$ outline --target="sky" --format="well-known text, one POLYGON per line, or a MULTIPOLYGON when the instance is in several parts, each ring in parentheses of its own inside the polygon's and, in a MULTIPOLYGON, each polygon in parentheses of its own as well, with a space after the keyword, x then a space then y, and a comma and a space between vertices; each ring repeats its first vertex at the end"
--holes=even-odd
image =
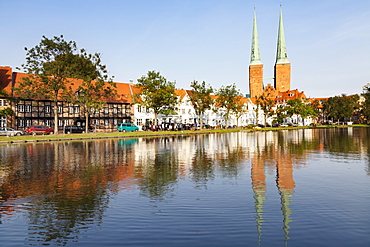
MULTIPOLYGON (((291 66, 291 89, 298 89, 305 92, 307 97, 330 97, 344 93, 348 95, 362 92, 362 87, 370 82, 370 0, 313 0, 307 1, 285 0, 110 0, 0 0, 2 33, 0 37, 0 66, 10 66, 14 70, 26 61, 24 47, 31 48, 39 44, 43 35, 49 38, 61 35, 67 40, 76 41, 79 48, 84 48, 90 53, 102 53, 102 63, 107 66, 110 76, 114 76, 114 81, 127 83, 131 80, 135 83, 137 79, 154 70, 158 72, 168 80, 176 82, 176 88, 190 89, 190 83, 195 80, 204 81, 216 89, 233 84, 244 94, 249 94, 249 73, 254 7, 256 11, 261 56, 264 67, 264 78, 272 77, 276 53, 279 12, 282 3, 285 34, 288 56, 291 66)), ((265 85, 274 82, 270 79, 265 79, 265 85)))

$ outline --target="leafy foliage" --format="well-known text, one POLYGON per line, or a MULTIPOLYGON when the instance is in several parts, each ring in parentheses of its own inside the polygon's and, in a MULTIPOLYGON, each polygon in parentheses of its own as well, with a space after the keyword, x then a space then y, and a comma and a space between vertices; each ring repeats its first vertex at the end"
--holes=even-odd
POLYGON ((327 101, 325 101, 323 105, 325 113, 334 120, 336 119, 339 122, 340 119, 351 118, 353 114, 353 112, 359 108, 359 95, 355 95, 349 96, 342 94, 341 96, 337 96, 329 98, 327 101))
POLYGON ((207 86, 205 81, 201 82, 203 83, 198 83, 200 82, 194 80, 191 84, 192 89, 193 89, 190 95, 189 96, 194 108, 196 113, 199 117, 200 123, 200 128, 202 128, 203 124, 203 119, 202 115, 206 112, 206 110, 212 109, 211 108, 214 103, 214 101, 210 95, 212 92, 213 94, 213 89, 211 86, 207 86))
POLYGON ((176 111, 178 103, 178 98, 175 92, 175 82, 166 81, 168 80, 162 76, 161 76, 159 72, 152 71, 148 71, 147 75, 140 78, 136 86, 140 89, 140 93, 134 93, 133 96, 134 102, 147 108, 148 109, 152 109, 154 112, 155 123, 157 123, 158 114, 163 114, 167 115, 172 114, 176 114, 176 111))
POLYGON ((5 116, 3 115, 8 116, 13 116, 14 114, 13 110, 10 108, 7 108, 0 110, 0 116, 5 116))
POLYGON ((363 87, 363 91, 362 96, 363 96, 365 100, 362 104, 361 114, 364 116, 368 123, 370 119, 370 82, 363 87))
POLYGON ((275 102, 273 98, 268 94, 269 95, 259 95, 261 96, 257 97, 256 102, 257 106, 264 112, 264 123, 266 126, 266 118, 269 117, 273 116, 275 113, 273 109, 274 105, 275 107, 275 102))
POLYGON ((81 49, 80 54, 75 54, 61 57, 60 59, 66 59, 70 64, 68 77, 73 78, 80 79, 82 80, 77 89, 73 92, 70 84, 70 90, 69 101, 80 106, 85 116, 85 126, 89 126, 89 114, 95 111, 99 111, 106 103, 108 99, 114 97, 116 94, 116 87, 111 78, 108 78, 106 66, 101 63, 101 57, 99 53, 89 54, 83 49, 81 49))
POLYGON ((231 114, 237 112, 240 108, 240 102, 242 95, 240 91, 241 90, 236 89, 236 84, 231 84, 233 85, 225 86, 221 86, 221 87, 218 91, 217 89, 216 97, 217 95, 216 101, 217 107, 222 108, 223 111, 224 109, 223 116, 225 119, 226 125, 228 125, 228 121, 230 117, 231 114))
MULTIPOLYGON (((25 48, 26 52, 26 63, 21 65, 21 69, 30 75, 30 76, 22 78, 23 79, 15 90, 15 92, 23 98, 28 99, 44 99, 53 101, 56 106, 61 99, 70 93, 66 85, 69 72, 69 64, 67 59, 58 59, 61 57, 72 55, 77 49, 75 41, 65 41, 62 35, 60 36, 54 36, 51 40, 43 36, 40 44, 30 49, 25 48)), ((58 133, 58 116, 57 107, 54 108, 54 133, 58 133)))
POLYGON ((80 105, 85 113, 86 119, 86 125, 88 125, 89 112, 93 109, 100 109, 102 105, 106 103, 106 99, 113 96, 115 92, 114 85, 110 79, 107 83, 103 82, 108 79, 106 66, 101 64, 100 53, 88 54, 84 49, 78 50, 75 41, 65 41, 62 35, 49 39, 44 36, 39 44, 30 49, 25 48, 27 52, 26 55, 26 63, 21 65, 21 68, 31 76, 24 77, 15 91, 19 95, 23 98, 36 100, 41 99, 50 100, 54 102, 53 113, 54 111, 54 133, 58 133, 58 115, 57 106, 59 101, 66 101, 80 105), (70 78, 81 79, 82 83, 78 86, 77 90, 73 90, 70 78))
POLYGON ((287 103, 288 107, 286 109, 287 115, 290 117, 295 114, 299 115, 303 118, 306 118, 310 116, 317 116, 318 112, 317 111, 310 103, 306 102, 304 102, 300 99, 295 99, 293 100, 289 100, 287 103))

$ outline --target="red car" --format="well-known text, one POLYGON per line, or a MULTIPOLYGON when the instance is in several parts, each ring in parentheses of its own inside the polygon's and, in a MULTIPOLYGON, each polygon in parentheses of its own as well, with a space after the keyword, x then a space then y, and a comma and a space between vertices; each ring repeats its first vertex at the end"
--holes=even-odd
POLYGON ((39 125, 33 125, 35 126, 30 126, 26 131, 26 133, 34 135, 39 134, 52 134, 54 133, 54 129, 51 129, 50 127, 39 125))

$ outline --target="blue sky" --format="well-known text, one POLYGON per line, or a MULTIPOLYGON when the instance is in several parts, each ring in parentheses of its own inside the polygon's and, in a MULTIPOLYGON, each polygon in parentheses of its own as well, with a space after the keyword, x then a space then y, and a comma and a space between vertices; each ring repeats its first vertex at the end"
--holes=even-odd
MULTIPOLYGON (((14 68, 25 62, 25 54, 24 47, 33 47, 39 43, 43 34, 50 38, 63 34, 66 40, 75 40, 79 48, 84 48, 91 53, 99 52, 111 75, 118 82, 135 81, 150 70, 158 71, 170 81, 176 81, 176 87, 190 89, 190 82, 194 80, 205 81, 217 89, 221 86, 235 83, 243 94, 249 93, 248 69, 250 60, 253 10, 256 6, 261 56, 264 66, 264 77, 272 77, 276 51, 277 33, 280 4, 280 0, 107 0, 13 0, 11 1, 0 1, 1 11, 2 34, 0 40, 0 66, 10 66, 14 68)), ((370 81, 370 0, 314 0, 306 1, 284 0, 282 4, 288 55, 292 68, 292 77, 291 88, 306 92, 307 97, 327 97, 342 94, 361 93, 363 86, 370 81)), ((266 80, 265 84, 273 82, 266 80)))

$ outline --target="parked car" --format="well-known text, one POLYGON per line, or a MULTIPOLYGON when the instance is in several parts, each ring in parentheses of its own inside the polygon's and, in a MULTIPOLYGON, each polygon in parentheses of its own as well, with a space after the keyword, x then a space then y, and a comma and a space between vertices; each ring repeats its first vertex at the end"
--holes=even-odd
POLYGON ((133 131, 137 131, 140 129, 137 126, 132 123, 120 123, 119 125, 118 123, 117 130, 120 132, 133 131))
POLYGON ((47 126, 39 125, 33 125, 28 128, 26 132, 29 134, 35 135, 38 134, 52 134, 54 133, 54 129, 51 128, 47 126))
POLYGON ((85 133, 85 128, 81 126, 65 126, 64 131, 64 133, 68 134, 73 133, 85 133))
POLYGON ((15 130, 11 128, 5 127, 0 127, 0 135, 9 136, 19 136, 24 134, 24 132, 19 130, 15 130))

